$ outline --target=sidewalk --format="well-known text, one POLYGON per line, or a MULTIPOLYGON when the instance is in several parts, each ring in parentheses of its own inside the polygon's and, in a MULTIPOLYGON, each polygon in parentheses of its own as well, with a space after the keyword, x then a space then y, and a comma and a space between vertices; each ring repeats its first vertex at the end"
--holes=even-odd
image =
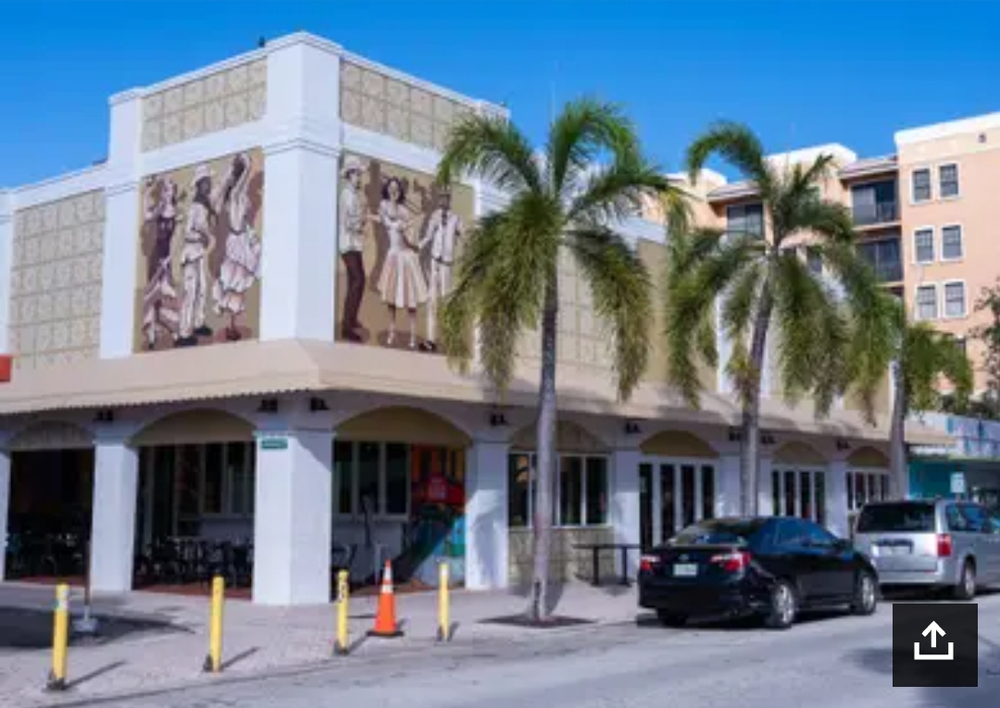
MULTIPOLYGON (((147 691, 220 679, 200 672, 207 648, 208 601, 203 598, 137 592, 126 595, 94 598, 94 614, 109 618, 102 623, 102 633, 108 637, 95 644, 70 646, 68 676, 70 689, 59 695, 43 691, 50 664, 52 588, 6 582, 0 586, 0 647, 0 706, 35 706, 147 691)), ((368 639, 365 634, 373 625, 377 597, 352 597, 350 607, 351 658, 331 658, 335 626, 335 605, 288 608, 259 607, 242 600, 228 600, 224 613, 223 678, 254 675, 329 661, 376 659, 414 651, 434 651, 437 625, 437 593, 396 595, 398 618, 406 635, 398 639, 368 639)), ((522 637, 527 633, 566 631, 562 629, 537 630, 497 624, 484 624, 482 620, 524 612, 526 597, 512 592, 477 592, 458 590, 452 591, 451 618, 456 627, 452 643, 454 647, 522 637)), ((603 624, 632 621, 636 614, 635 590, 614 586, 595 588, 585 584, 570 584, 554 589, 558 599, 555 614, 603 624)), ((75 618, 81 611, 82 593, 74 589, 71 604, 75 618)))

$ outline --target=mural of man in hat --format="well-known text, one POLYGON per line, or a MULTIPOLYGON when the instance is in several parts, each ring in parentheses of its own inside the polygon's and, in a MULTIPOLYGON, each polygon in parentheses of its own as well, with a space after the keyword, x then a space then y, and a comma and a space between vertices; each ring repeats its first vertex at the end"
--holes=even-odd
POLYGON ((345 157, 341 173, 345 183, 340 195, 339 234, 339 248, 347 279, 341 322, 341 335, 344 340, 362 342, 360 331, 362 327, 357 317, 363 298, 366 278, 363 260, 364 233, 365 225, 368 219, 366 199, 362 190, 362 177, 363 165, 359 159, 351 154, 345 157))
POLYGON ((224 190, 229 182, 229 175, 219 189, 213 190, 213 173, 209 165, 201 164, 195 169, 191 184, 193 194, 180 257, 183 291, 179 336, 175 342, 175 346, 195 346, 198 342, 198 337, 209 337, 214 333, 206 322, 206 303, 208 291, 208 271, 206 259, 213 240, 224 190))
POLYGON ((457 241, 462 235, 464 226, 461 217, 451 209, 451 188, 445 185, 438 194, 438 205, 430 216, 426 233, 418 246, 421 251, 430 243, 430 252, 429 297, 426 309, 426 336, 421 348, 427 351, 436 351, 437 317, 439 303, 447 296, 452 287, 452 272, 457 241))

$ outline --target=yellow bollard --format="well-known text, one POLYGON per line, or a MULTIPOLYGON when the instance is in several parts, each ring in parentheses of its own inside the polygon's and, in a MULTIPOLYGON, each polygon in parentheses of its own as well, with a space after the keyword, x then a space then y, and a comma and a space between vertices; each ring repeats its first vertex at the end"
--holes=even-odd
POLYGON ((67 659, 67 647, 69 635, 69 586, 62 583, 56 586, 56 604, 54 614, 53 643, 52 650, 52 666, 46 688, 51 691, 61 691, 66 689, 67 659))
POLYGON ((337 635, 334 648, 334 655, 347 655, 349 651, 349 628, 348 624, 349 612, 349 572, 345 570, 338 571, 337 582, 337 635))
POLYGON ((439 566, 439 625, 437 635, 437 642, 450 641, 451 637, 450 612, 449 564, 447 560, 442 560, 439 566))
POLYGON ((210 625, 209 652, 205 660, 203 668, 205 672, 218 673, 222 671, 222 650, 223 614, 225 583, 224 578, 217 576, 213 578, 212 587, 210 625))

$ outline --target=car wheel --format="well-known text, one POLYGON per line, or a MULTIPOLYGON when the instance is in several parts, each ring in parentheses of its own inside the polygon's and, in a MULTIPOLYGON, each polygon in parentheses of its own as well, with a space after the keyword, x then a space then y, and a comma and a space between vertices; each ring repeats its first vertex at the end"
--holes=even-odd
POLYGON ((855 583, 854 597, 851 606, 851 610, 854 614, 861 615, 871 615, 876 611, 878 600, 878 592, 876 579, 869 571, 862 571, 858 573, 855 583))
POLYGON ((976 589, 976 573, 974 564, 970 560, 966 560, 964 564, 958 585, 954 588, 953 593, 955 598, 961 600, 971 600, 975 597, 976 589))
POLYGON ((795 589, 787 580, 778 580, 772 588, 770 598, 770 607, 765 619, 766 626, 773 629, 788 629, 793 624, 797 611, 797 602, 795 589))
POLYGON ((668 627, 681 627, 685 625, 688 619, 685 615, 664 610, 657 610, 657 618, 662 625, 668 627))

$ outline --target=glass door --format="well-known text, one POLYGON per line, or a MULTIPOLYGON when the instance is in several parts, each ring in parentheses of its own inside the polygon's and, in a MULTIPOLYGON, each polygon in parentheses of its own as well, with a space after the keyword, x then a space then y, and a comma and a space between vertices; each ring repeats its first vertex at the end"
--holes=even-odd
POLYGON ((673 460, 654 461, 650 460, 639 464, 640 504, 640 540, 644 548, 655 546, 668 540, 683 528, 703 519, 715 517, 715 465, 693 461, 673 460))

